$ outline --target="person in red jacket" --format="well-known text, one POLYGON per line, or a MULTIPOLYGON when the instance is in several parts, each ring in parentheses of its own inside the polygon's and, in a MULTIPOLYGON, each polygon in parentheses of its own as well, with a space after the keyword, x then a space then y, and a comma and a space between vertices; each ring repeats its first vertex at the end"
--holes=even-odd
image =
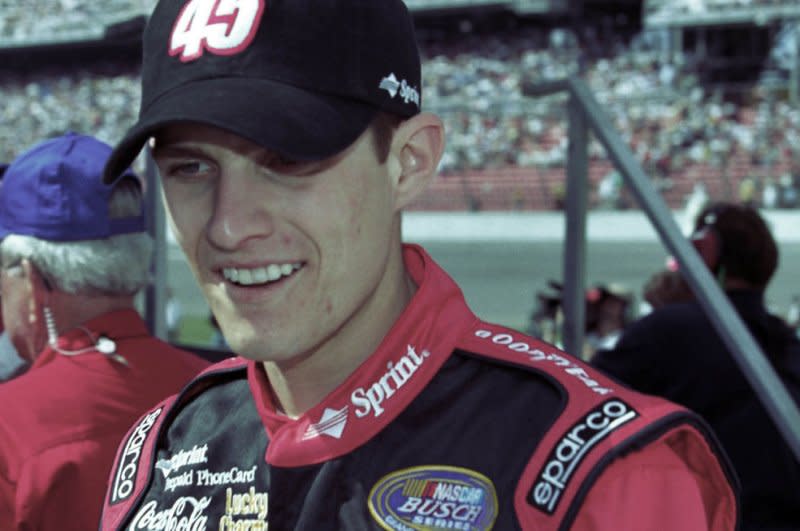
MULTIPOLYGON (((0 383, 18 376, 26 371, 29 365, 25 360, 21 359, 10 340, 2 322, 2 314, 0 311, 0 383)), ((0 164, 0 180, 4 174, 9 164, 0 164)))
POLYGON ((148 142, 156 161, 172 227, 232 351, 240 355, 199 376, 184 391, 154 407, 136 422, 121 443, 109 480, 101 529, 264 529, 307 531, 447 529, 733 531, 738 521, 735 478, 713 435, 696 415, 665 401, 626 390, 573 357, 522 334, 480 320, 468 309, 460 289, 421 247, 401 242, 401 213, 434 177, 445 145, 443 121, 422 109, 420 60, 411 16, 402 0, 243 0, 233 3, 196 0, 160 0, 145 29, 140 119, 117 146, 105 170, 111 182, 148 142))
POLYGON ((111 147, 89 136, 70 133, 39 143, 16 158, 7 171, 0 192, 0 276, 3 319, 6 331, 20 355, 32 363, 28 372, 0 386, 0 530, 84 530, 97 528, 107 479, 117 445, 131 423, 145 411, 180 388, 208 364, 151 336, 134 306, 134 295, 147 283, 152 245, 145 228, 141 185, 129 170, 114 186, 105 185, 100 177, 111 147))

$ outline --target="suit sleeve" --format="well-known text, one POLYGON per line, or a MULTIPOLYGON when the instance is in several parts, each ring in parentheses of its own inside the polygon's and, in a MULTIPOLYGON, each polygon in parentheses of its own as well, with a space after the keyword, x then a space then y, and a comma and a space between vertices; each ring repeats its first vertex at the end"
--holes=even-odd
MULTIPOLYGON (((108 449, 114 448, 117 436, 99 437, 97 441, 80 441, 48 450, 26 461, 21 468, 14 494, 14 526, 7 529, 33 530, 68 529, 96 529, 99 523, 111 455, 108 449)), ((0 508, 4 502, 0 501, 0 508)))
POLYGON ((3 474, 0 474, 0 529, 14 529, 15 527, 14 517, 15 513, 15 492, 13 483, 6 478, 3 474))
POLYGON ((669 531, 732 531, 736 528, 735 495, 724 477, 699 477, 700 471, 694 469, 667 444, 656 443, 621 458, 612 463, 597 480, 580 509, 571 528, 575 531, 606 531, 626 529, 669 531))

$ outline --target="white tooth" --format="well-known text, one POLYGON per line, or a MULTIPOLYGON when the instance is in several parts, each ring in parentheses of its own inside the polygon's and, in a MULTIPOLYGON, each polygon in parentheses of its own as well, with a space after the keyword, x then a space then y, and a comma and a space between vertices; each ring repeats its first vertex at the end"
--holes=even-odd
POLYGON ((223 270, 224 276, 227 279, 234 282, 237 280, 238 276, 237 270, 236 270, 232 268, 227 268, 223 270))
POLYGON ((294 269, 293 265, 289 264, 284 264, 280 266, 280 271, 282 275, 286 276, 290 275, 293 271, 294 269))
POLYGON ((258 283, 262 283, 270 280, 268 272, 266 268, 253 269, 252 274, 253 280, 258 283))
POLYGON ((252 274, 250 270, 242 269, 244 270, 238 270, 238 282, 244 284, 248 285, 253 283, 252 274))
POLYGON ((279 279, 281 276, 281 267, 276 264, 270 264, 267 269, 269 276, 269 280, 272 281, 279 279))

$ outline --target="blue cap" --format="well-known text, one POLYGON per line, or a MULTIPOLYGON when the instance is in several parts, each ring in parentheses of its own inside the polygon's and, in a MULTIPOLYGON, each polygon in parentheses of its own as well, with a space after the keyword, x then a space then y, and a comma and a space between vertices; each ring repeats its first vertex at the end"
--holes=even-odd
MULTIPOLYGON (((144 213, 134 217, 109 219, 108 202, 114 186, 103 183, 103 169, 112 151, 110 146, 92 137, 70 132, 64 135, 39 143, 16 158, 7 168, 0 185, 0 239, 12 234, 33 236, 40 239, 59 242, 104 239, 114 235, 145 231, 144 213)), ((135 176, 128 168, 124 175, 135 176)))

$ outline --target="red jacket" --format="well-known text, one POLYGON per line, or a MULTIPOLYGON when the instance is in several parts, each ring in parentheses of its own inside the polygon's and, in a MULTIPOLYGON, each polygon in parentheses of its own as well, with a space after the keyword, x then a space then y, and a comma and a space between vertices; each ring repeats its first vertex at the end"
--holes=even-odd
POLYGON ((60 354, 48 346, 38 357, 28 373, 16 379, 0 385, 0 530, 89 530, 97 528, 110 467, 119 441, 136 418, 163 398, 177 391, 208 364, 199 357, 175 348, 149 335, 144 322, 133 309, 106 314, 64 334, 58 340, 58 348, 68 351, 77 351, 94 346, 92 338, 105 337, 116 342, 116 352, 126 360, 127 366, 95 350, 72 356, 60 354))
POLYGON ((458 287, 418 246, 405 248, 406 266, 419 287, 416 295, 375 352, 336 389, 297 420, 278 413, 261 364, 236 359, 223 362, 196 379, 183 393, 156 406, 135 424, 120 446, 109 484, 101 529, 190 529, 206 527, 322 531, 435 528, 510 531, 735 531, 739 512, 729 465, 701 418, 669 402, 630 391, 567 354, 521 333, 480 321, 469 310, 458 287))

